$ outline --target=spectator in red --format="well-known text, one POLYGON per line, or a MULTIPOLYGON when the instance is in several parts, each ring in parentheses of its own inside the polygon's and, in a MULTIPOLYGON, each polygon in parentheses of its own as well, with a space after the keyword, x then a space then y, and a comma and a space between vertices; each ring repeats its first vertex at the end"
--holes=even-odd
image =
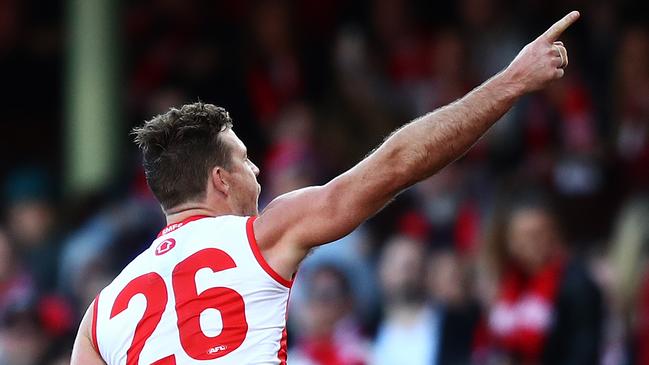
POLYGON ((478 344, 479 353, 483 356, 496 359, 502 363, 530 365, 541 364, 597 364, 599 357, 602 317, 602 300, 598 289, 580 262, 569 254, 564 244, 557 217, 544 197, 534 195, 515 201, 500 221, 495 224, 492 239, 487 245, 497 282, 495 298, 486 315, 484 336, 477 336, 484 343, 478 344))
POLYGON ((261 124, 266 126, 273 123, 283 109, 298 99, 303 93, 304 84, 302 68, 299 56, 292 37, 292 17, 291 11, 286 2, 269 0, 260 2, 253 11, 252 20, 252 31, 256 47, 246 73, 249 98, 256 117, 261 124))
POLYGON ((350 286, 344 273, 334 266, 328 265, 322 265, 311 274, 309 282, 307 304, 304 311, 299 313, 300 335, 294 348, 289 353, 291 364, 300 365, 363 365, 368 363, 370 351, 369 340, 363 335, 357 319, 353 312, 353 298, 350 286))
POLYGON ((615 125, 617 129, 615 144, 618 159, 624 169, 625 176, 632 188, 645 188, 649 182, 649 171, 646 167, 649 163, 649 29, 645 26, 631 27, 625 31, 620 42, 620 50, 618 50, 616 88, 616 116, 615 125))

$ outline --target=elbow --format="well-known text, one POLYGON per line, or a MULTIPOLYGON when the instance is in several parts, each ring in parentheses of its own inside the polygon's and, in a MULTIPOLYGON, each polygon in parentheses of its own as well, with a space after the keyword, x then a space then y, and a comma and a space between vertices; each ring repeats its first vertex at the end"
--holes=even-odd
POLYGON ((329 227, 331 234, 339 238, 348 234, 361 224, 364 216, 363 211, 367 206, 363 199, 363 191, 356 191, 356 184, 352 184, 345 180, 338 178, 321 187, 324 190, 317 201, 311 202, 319 207, 318 211, 322 212, 321 220, 329 227))

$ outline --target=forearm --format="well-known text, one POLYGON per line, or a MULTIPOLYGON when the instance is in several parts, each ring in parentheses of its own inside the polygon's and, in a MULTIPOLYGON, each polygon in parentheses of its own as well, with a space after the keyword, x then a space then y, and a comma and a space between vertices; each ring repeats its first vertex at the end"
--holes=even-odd
POLYGON ((525 93, 543 88, 551 82, 563 76, 568 60, 566 51, 561 42, 555 42, 563 31, 579 18, 579 12, 571 12, 552 26, 534 41, 526 45, 506 69, 481 85, 459 100, 422 117, 406 125, 392 135, 370 156, 355 168, 357 177, 361 175, 366 184, 374 182, 376 186, 370 186, 369 199, 380 198, 382 192, 394 193, 430 176, 463 154, 506 112, 511 108, 516 100, 525 93))
POLYGON ((505 73, 500 73, 479 86, 462 98, 449 105, 427 114, 403 126, 394 133, 358 167, 388 176, 377 179, 390 185, 386 189, 393 194, 432 175, 467 151, 500 117, 510 109, 523 92, 521 87, 517 84, 505 73))

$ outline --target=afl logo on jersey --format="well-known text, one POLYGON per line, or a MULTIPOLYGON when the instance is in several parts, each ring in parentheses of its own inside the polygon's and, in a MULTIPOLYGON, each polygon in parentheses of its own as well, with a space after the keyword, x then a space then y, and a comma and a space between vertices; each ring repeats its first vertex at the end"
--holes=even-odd
POLYGON ((156 256, 158 256, 162 255, 166 253, 175 247, 176 243, 175 239, 169 238, 160 243, 157 247, 155 251, 156 256))

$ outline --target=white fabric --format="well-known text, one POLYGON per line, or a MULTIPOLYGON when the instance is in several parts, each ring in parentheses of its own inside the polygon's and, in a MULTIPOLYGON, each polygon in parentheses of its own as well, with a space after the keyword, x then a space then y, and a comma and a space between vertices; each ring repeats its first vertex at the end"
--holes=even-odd
POLYGON ((389 317, 379 328, 375 344, 372 365, 393 365, 397 364, 420 365, 429 365, 437 362, 440 337, 439 329, 441 324, 438 312, 425 305, 417 314, 417 318, 408 323, 389 317))
MULTIPOLYGON (((219 365, 224 364, 279 364, 278 353, 282 336, 286 323, 286 309, 290 289, 275 280, 261 266, 254 254, 246 232, 247 217, 224 216, 191 221, 157 238, 148 249, 131 262, 100 294, 97 310, 97 340, 101 355, 108 365, 126 365, 127 351, 131 345, 137 323, 141 320, 146 306, 145 296, 137 293, 130 301, 127 309, 110 319, 111 311, 118 294, 135 278, 150 272, 158 273, 164 280, 168 296, 168 301, 160 322, 146 342, 140 356, 139 364, 148 365, 173 354, 178 365, 185 364, 219 365), (198 294, 210 288, 223 287, 232 289, 243 297, 248 330, 244 341, 237 349, 220 358, 208 360, 195 360, 188 355, 181 345, 177 321, 176 300, 172 283, 172 272, 177 264, 195 253, 208 248, 215 248, 223 251, 233 259, 237 267, 214 273, 210 268, 200 269, 194 277, 198 294), (156 255, 156 250, 160 244, 169 239, 175 240, 175 245, 162 255, 156 255)), ((207 309, 195 315, 200 316, 201 331, 207 336, 214 337, 221 333, 221 315, 217 309, 207 309)), ((220 345, 195 351, 216 352, 222 350, 220 345)))

